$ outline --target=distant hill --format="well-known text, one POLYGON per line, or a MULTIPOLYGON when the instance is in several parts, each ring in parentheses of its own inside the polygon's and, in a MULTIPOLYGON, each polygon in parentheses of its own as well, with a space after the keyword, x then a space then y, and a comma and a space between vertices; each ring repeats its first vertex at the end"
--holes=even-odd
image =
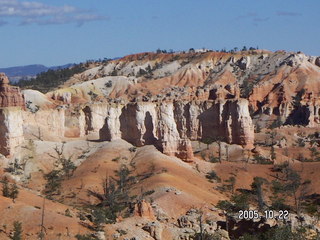
POLYGON ((50 69, 55 70, 60 69, 67 68, 74 65, 75 64, 65 64, 67 65, 48 67, 43 65, 37 64, 33 64, 35 65, 18 66, 5 68, 0 68, 0 72, 4 72, 9 78, 11 82, 17 82, 22 79, 29 79, 36 76, 37 74, 48 71, 50 69))

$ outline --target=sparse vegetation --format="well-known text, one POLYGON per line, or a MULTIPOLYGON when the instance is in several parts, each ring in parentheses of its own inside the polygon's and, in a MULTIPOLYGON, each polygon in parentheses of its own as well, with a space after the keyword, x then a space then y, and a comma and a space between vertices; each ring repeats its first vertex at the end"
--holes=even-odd
POLYGON ((129 150, 129 151, 133 153, 134 152, 136 152, 137 148, 138 147, 132 146, 134 147, 130 147, 129 150))
POLYGON ((276 120, 273 121, 269 127, 269 129, 273 129, 281 127, 284 123, 282 122, 284 121, 282 121, 280 116, 278 116, 276 120))
POLYGON ((217 203, 216 207, 227 212, 228 213, 236 213, 241 210, 244 210, 249 209, 249 195, 245 193, 238 193, 240 194, 235 194, 231 196, 230 201, 225 200, 221 200, 217 203))
MULTIPOLYGON (((26 107, 30 112, 35 113, 41 108, 37 105, 32 106, 33 103, 31 101, 27 101, 26 103, 26 107)), ((22 79, 21 81, 23 81, 22 79)))
POLYGON ((14 200, 18 197, 19 191, 18 187, 15 183, 10 185, 6 177, 2 180, 2 195, 5 197, 11 198, 13 201, 14 202, 16 201, 14 200))
POLYGON ((269 164, 273 164, 274 163, 267 158, 262 156, 257 153, 253 156, 254 158, 254 162, 258 164, 263 164, 265 165, 269 164))
POLYGON ((91 234, 86 234, 84 235, 78 234, 74 237, 78 240, 97 240, 99 239, 91 234))
POLYGON ((33 78, 29 80, 20 80, 20 81, 16 83, 16 85, 24 89, 32 89, 40 91, 44 93, 45 93, 54 89, 65 82, 75 74, 82 72, 86 70, 85 64, 81 63, 71 67, 62 69, 54 70, 49 70, 46 72, 41 73, 36 76, 36 78, 33 78))
MULTIPOLYGON (((285 225, 281 226, 278 226, 267 231, 263 233, 259 233, 249 234, 247 233, 243 235, 245 236, 240 237, 239 240, 264 240, 268 239, 273 240, 302 240, 307 239, 306 236, 307 236, 306 232, 307 228, 303 227, 298 228, 297 231, 292 231, 292 230, 289 225, 285 225)), ((319 239, 317 238, 319 237, 315 238, 313 239, 319 239)))
POLYGON ((263 190, 263 185, 266 181, 266 179, 259 177, 254 177, 253 182, 251 185, 253 192, 256 196, 258 204, 259 210, 261 211, 263 210, 265 206, 263 190))
POLYGON ((52 198, 53 195, 59 195, 60 193, 60 189, 62 180, 61 171, 59 170, 52 170, 52 171, 44 175, 44 177, 47 181, 46 185, 45 186, 44 192, 50 200, 51 197, 52 198))
POLYGON ((22 227, 22 223, 18 221, 15 221, 13 224, 14 230, 13 228, 13 233, 12 237, 9 237, 13 240, 22 240, 22 236, 23 232, 22 227))
POLYGON ((75 170, 76 168, 76 167, 72 161, 72 156, 66 157, 64 153, 64 151, 65 143, 63 142, 60 148, 59 148, 57 144, 54 149, 55 153, 55 155, 48 153, 48 155, 56 160, 55 163, 55 167, 61 170, 62 171, 62 175, 68 177, 66 178, 70 178, 75 170))
POLYGON ((106 84, 105 82, 105 87, 109 88, 113 87, 111 86, 113 85, 111 80, 109 80, 106 84))
POLYGON ((212 170, 206 174, 206 178, 210 180, 210 181, 215 180, 216 181, 220 181, 221 180, 214 170, 212 170))
POLYGON ((226 185, 226 187, 230 190, 231 194, 234 194, 236 180, 235 176, 232 176, 224 182, 228 183, 226 185))
POLYGON ((19 192, 18 186, 15 184, 13 184, 10 190, 10 194, 9 197, 12 198, 13 202, 15 202, 15 200, 18 196, 19 192))
MULTIPOLYGON (((107 74, 129 76, 120 84, 123 88, 103 100, 94 88, 80 89, 90 96, 91 102, 101 100, 96 109, 79 99, 78 106, 64 105, 66 137, 70 137, 68 146, 82 145, 87 134, 88 149, 74 148, 82 155, 74 158, 66 153, 66 143, 58 143, 45 158, 41 159, 48 146, 53 146, 51 141, 62 141, 59 136, 43 127, 35 134, 37 125, 25 126, 26 138, 36 139, 28 155, 28 150, 3 159, 6 166, 6 175, 13 181, 19 182, 19 187, 4 178, 2 182, 2 196, 16 200, 21 187, 32 188, 28 196, 42 189, 42 180, 37 171, 41 172, 46 182, 42 193, 52 200, 48 206, 50 213, 70 221, 70 228, 80 224, 95 233, 85 234, 79 226, 79 234, 73 229, 69 232, 56 234, 56 238, 67 236, 81 240, 98 239, 98 233, 107 229, 106 238, 130 238, 133 230, 128 231, 122 219, 133 215, 152 215, 157 219, 147 231, 153 238, 159 223, 161 228, 176 231, 175 216, 169 215, 174 211, 184 210, 188 204, 203 205, 206 213, 189 211, 180 218, 179 227, 194 240, 221 239, 218 235, 211 233, 216 229, 236 230, 238 222, 232 223, 239 210, 289 210, 295 220, 295 213, 298 219, 303 211, 313 217, 315 222, 320 220, 319 195, 310 191, 311 182, 305 178, 317 179, 317 163, 303 163, 307 161, 320 161, 319 133, 313 133, 318 120, 312 116, 316 110, 301 111, 313 121, 309 126, 282 127, 285 113, 287 117, 292 109, 291 105, 283 104, 282 98, 291 100, 286 89, 279 89, 287 81, 282 81, 265 91, 264 85, 259 85, 257 93, 249 99, 251 119, 247 115, 247 102, 238 99, 240 81, 241 85, 241 96, 247 98, 260 79, 277 79, 292 73, 277 74, 278 65, 282 64, 283 56, 277 56, 277 66, 271 63, 266 67, 273 54, 266 51, 254 52, 255 48, 243 46, 229 51, 224 48, 217 54, 202 54, 192 48, 182 54, 173 54, 173 51, 157 50, 158 56, 153 53, 135 54, 119 61, 115 60, 113 69, 102 65, 90 71, 88 79, 81 74, 81 81, 90 80, 107 74), (135 130, 130 134, 130 126, 121 126, 131 119, 127 115, 137 111, 136 107, 143 108, 136 117, 134 124, 142 124, 140 138, 147 143, 163 144, 172 153, 179 150, 181 155, 194 147, 198 138, 204 143, 195 148, 193 162, 180 162, 175 158, 171 160, 150 148, 139 148, 116 141, 110 143, 98 141, 97 124, 104 125, 99 138, 104 134, 114 139, 121 137, 127 140, 135 135, 135 130), (160 102, 170 102, 170 119, 159 119, 168 113, 158 106, 167 107, 160 102), (26 157, 34 157, 26 169, 22 159, 26 157), (149 77, 161 78, 154 87, 149 77), (255 121, 257 134, 253 135, 251 121, 255 121), (220 199, 216 207, 223 210, 218 212, 211 205, 220 199), (170 199, 170 212, 167 205, 163 206, 165 199, 170 199), (24 174, 32 176, 32 181, 26 182, 24 174), (203 78, 191 81, 198 72, 203 78), (190 139, 192 147, 185 144, 185 137, 190 139), (149 108, 149 104, 157 106, 156 110, 149 108), (170 126, 160 129, 167 121, 170 126), (118 224, 110 228, 110 237, 108 224, 118 224), (249 58, 245 55, 260 54, 249 58), (35 161, 44 161, 43 166, 35 161), (192 64, 180 69, 186 63, 192 64), (134 73, 142 79, 135 79, 134 73), (140 100, 147 103, 140 106, 140 100), (199 86, 204 78, 204 86, 199 86), (217 63, 216 58, 224 60, 217 63), (223 214, 227 219, 221 221, 223 214), (178 82, 175 87, 169 85, 178 82), (199 160, 199 154, 205 161, 199 160), (79 170, 73 174, 79 164, 79 170), (140 211, 136 214, 136 205, 140 211), (254 139, 254 146, 249 147, 254 139), (223 80, 216 81, 217 76, 223 80), (122 98, 124 92, 128 97, 122 98), (263 166, 256 164, 270 164, 263 166)), ((304 239, 307 228, 290 229, 284 222, 275 220, 266 222, 252 221, 260 227, 278 221, 276 226, 270 225, 260 233, 253 230, 239 239, 292 239, 304 239)), ((41 74, 29 84, 22 82, 25 88, 36 86, 44 91, 51 90, 68 79, 69 69, 59 75, 54 72, 41 74), (42 77, 46 77, 45 86, 42 77)), ((294 108, 305 107, 305 100, 314 98, 314 92, 306 97, 303 88, 293 99, 294 108)), ((44 225, 44 209, 43 205, 42 224, 37 223, 40 239, 50 238, 44 225)), ((39 106, 28 100, 25 107, 32 112, 38 112, 39 106)), ((103 81, 105 93, 110 92, 116 81, 103 81)), ((143 226, 147 221, 130 222, 130 226, 145 230, 143 226)), ((10 234, 4 226, 0 230, 1 234, 13 235, 10 223, 10 234)), ((32 205, 39 216, 41 207, 38 201, 32 205)), ((22 227, 17 222, 14 232, 22 233, 22 227)), ((21 206, 20 202, 12 205, 15 211, 21 206)), ((41 115, 42 111, 36 114, 26 114, 36 118, 41 115)), ((49 230, 61 228, 47 225, 49 230)), ((7 203, 10 199, 2 198, 7 203)), ((230 235, 230 239, 237 238, 230 235)))
POLYGON ((10 197, 10 194, 9 185, 8 181, 6 177, 5 176, 2 182, 2 195, 5 197, 10 197))
POLYGON ((96 101, 98 96, 96 93, 90 90, 88 93, 89 97, 90 95, 91 101, 96 101))
POLYGON ((301 102, 303 97, 306 92, 306 89, 301 89, 301 90, 297 92, 296 96, 295 96, 291 99, 293 99, 293 106, 297 108, 301 106, 301 102))
POLYGON ((88 194, 96 198, 100 202, 97 204, 89 206, 92 210, 93 220, 97 228, 101 228, 102 225, 106 223, 113 223, 119 215, 126 216, 131 205, 133 199, 129 195, 129 189, 134 179, 130 174, 131 173, 128 168, 123 164, 117 172, 116 170, 116 178, 106 177, 103 182, 103 194, 92 190, 88 190, 88 194))
POLYGON ((214 156, 212 153, 209 157, 209 161, 212 163, 218 163, 219 162, 219 158, 214 156))
POLYGON ((320 161, 320 153, 316 147, 313 147, 309 148, 309 149, 311 153, 312 162, 313 161, 320 161))
POLYGON ((248 98, 251 93, 254 86, 254 83, 253 82, 246 79, 245 79, 242 84, 240 89, 241 91, 241 97, 244 98, 248 98))
POLYGON ((283 164, 274 166, 273 171, 278 173, 274 176, 275 180, 272 181, 273 201, 272 205, 275 208, 280 205, 280 206, 285 207, 282 200, 286 197, 293 197, 295 207, 294 208, 298 215, 301 210, 301 206, 306 197, 310 190, 309 187, 311 182, 308 180, 302 181, 300 174, 296 171, 290 167, 288 163, 283 164))

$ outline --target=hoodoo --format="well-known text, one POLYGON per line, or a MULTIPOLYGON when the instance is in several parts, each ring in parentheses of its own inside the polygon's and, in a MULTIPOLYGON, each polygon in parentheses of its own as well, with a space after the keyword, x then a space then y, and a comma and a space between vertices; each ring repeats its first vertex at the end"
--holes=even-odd
POLYGON ((9 85, 9 81, 7 77, 4 73, 0 73, 0 153, 4 155, 11 155, 16 147, 22 143, 24 139, 23 134, 23 124, 22 111, 21 111, 24 107, 24 98, 18 87, 14 87, 9 85))

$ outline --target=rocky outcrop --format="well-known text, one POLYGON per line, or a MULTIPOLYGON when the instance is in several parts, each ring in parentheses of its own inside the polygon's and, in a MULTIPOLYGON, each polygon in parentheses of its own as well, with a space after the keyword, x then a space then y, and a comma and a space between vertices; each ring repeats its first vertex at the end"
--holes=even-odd
POLYGON ((9 155, 13 154, 16 147, 20 145, 24 141, 23 132, 22 110, 24 107, 24 99, 18 87, 13 87, 9 85, 9 81, 6 75, 0 72, 0 153, 4 155, 9 155))
POLYGON ((121 105, 115 105, 112 107, 108 108, 107 115, 104 125, 99 129, 100 139, 112 141, 113 140, 121 139, 122 134, 120 129, 121 125, 120 122, 120 118, 122 111, 123 106, 121 105))
POLYGON ((142 200, 135 204, 134 209, 134 216, 136 216, 149 219, 150 220, 155 220, 156 218, 154 214, 154 212, 150 203, 149 203, 144 200, 142 200))
POLYGON ((51 99, 56 101, 60 101, 64 104, 71 104, 72 96, 71 92, 62 92, 56 91, 58 92, 53 92, 51 96, 51 99))
POLYGON ((165 154, 172 156, 176 156, 186 161, 192 161, 193 157, 193 153, 191 145, 191 141, 203 140, 208 138, 221 140, 229 143, 241 145, 248 148, 252 148, 254 139, 253 124, 249 113, 247 100, 242 99, 238 100, 204 101, 197 101, 185 102, 181 101, 158 103, 130 103, 125 106, 113 106, 108 109, 108 115, 103 126, 100 130, 100 139, 109 141, 122 138, 136 146, 141 146, 150 144, 154 145, 165 154))
POLYGON ((185 160, 186 161, 192 161, 193 155, 190 140, 184 137, 181 138, 178 131, 174 115, 173 107, 173 103, 165 103, 160 105, 153 103, 136 103, 132 104, 129 104, 122 108, 118 107, 108 109, 110 114, 106 119, 104 127, 100 131, 100 139, 109 141, 121 138, 137 146, 150 145, 154 145, 165 154, 172 156, 176 156, 185 160))
POLYGON ((24 139, 23 132, 23 121, 21 108, 17 107, 8 107, 4 108, 0 108, 0 153, 6 156, 11 155, 15 152, 15 148, 23 143, 24 139))
POLYGON ((7 76, 3 73, 0 73, 0 107, 20 107, 24 108, 25 104, 24 103, 24 98, 18 87, 14 87, 9 85, 9 80, 7 76))
POLYGON ((319 67, 320 67, 320 57, 317 57, 315 60, 315 65, 319 67))
POLYGON ((151 222, 142 227, 143 230, 149 233, 151 237, 155 240, 161 240, 162 238, 162 232, 163 230, 161 224, 157 222, 151 222))
POLYGON ((50 110, 39 110, 35 113, 27 111, 22 111, 22 118, 24 123, 23 125, 25 134, 35 135, 39 137, 38 135, 42 135, 43 140, 52 140, 52 138, 59 138, 64 137, 65 133, 65 109, 52 109, 50 110))

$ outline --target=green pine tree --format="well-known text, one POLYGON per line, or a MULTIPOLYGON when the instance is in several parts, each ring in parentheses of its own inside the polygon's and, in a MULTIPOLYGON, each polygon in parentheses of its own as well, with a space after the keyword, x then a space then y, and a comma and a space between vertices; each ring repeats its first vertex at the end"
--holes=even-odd
POLYGON ((22 240, 22 232, 23 234, 22 227, 22 223, 18 221, 15 221, 13 225, 14 227, 13 232, 13 236, 10 238, 13 240, 22 240))
POLYGON ((16 184, 13 184, 10 190, 10 198, 14 199, 13 200, 14 202, 15 200, 18 196, 19 192, 18 188, 16 184))
POLYGON ((2 195, 5 197, 10 197, 10 193, 8 181, 6 177, 3 179, 2 186, 2 195))

